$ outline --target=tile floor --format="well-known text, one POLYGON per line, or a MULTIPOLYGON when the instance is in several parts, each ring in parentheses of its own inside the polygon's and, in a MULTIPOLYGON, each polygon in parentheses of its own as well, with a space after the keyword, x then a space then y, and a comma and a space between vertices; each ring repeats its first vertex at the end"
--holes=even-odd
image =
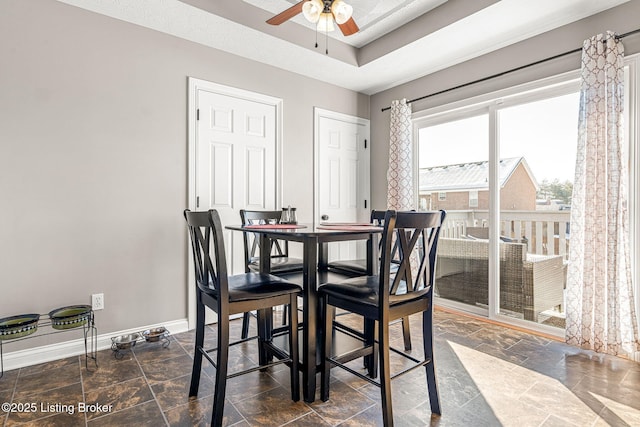
MULTIPOLYGON (((394 417, 397 426, 606 426, 640 426, 640 365, 620 358, 599 355, 567 346, 561 343, 443 311, 435 311, 436 365, 443 413, 441 417, 431 416, 425 386, 424 371, 418 370, 393 381, 394 417)), ((205 370, 198 400, 188 401, 193 332, 171 336, 171 343, 166 349, 156 343, 140 343, 118 361, 109 350, 98 353, 99 368, 86 370, 83 357, 75 357, 7 372, 0 381, 0 402, 35 404, 35 412, 8 413, 0 410, 2 425, 55 426, 185 426, 206 425, 210 419, 213 388, 210 365, 205 370), (84 412, 78 412, 79 402, 100 407, 88 406, 84 412)), ((381 426, 378 388, 340 370, 332 370, 331 400, 309 404, 289 400, 287 368, 282 366, 263 373, 258 372, 232 379, 228 384, 225 426, 381 426)), ((240 368, 254 361, 255 344, 243 344, 232 351, 232 366, 240 368)), ((420 337, 419 318, 412 320, 414 348, 418 347, 420 337)), ((234 337, 239 335, 240 321, 233 321, 234 337)), ((397 329, 397 345, 401 346, 401 335, 397 329)))

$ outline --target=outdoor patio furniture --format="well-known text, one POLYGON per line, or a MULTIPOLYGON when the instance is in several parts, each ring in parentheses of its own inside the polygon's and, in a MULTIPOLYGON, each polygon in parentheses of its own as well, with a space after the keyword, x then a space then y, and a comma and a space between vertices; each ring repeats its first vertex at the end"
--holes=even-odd
MULTIPOLYGON (((563 257, 559 255, 539 255, 527 254, 527 244, 520 243, 500 242, 500 309, 508 313, 521 314, 525 320, 537 321, 541 312, 560 307, 563 303, 564 273, 563 257)), ((436 276, 436 296, 473 305, 488 306, 488 267, 489 241, 484 239, 455 239, 441 238, 440 242, 436 276)))

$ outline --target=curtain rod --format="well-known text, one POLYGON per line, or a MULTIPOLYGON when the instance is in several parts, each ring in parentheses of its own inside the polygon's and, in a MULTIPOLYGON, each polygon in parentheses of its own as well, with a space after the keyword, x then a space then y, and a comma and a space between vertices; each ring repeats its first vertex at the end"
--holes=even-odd
MULTIPOLYGON (((431 97, 452 91, 468 86, 476 84, 514 72, 546 62, 579 52, 583 49, 582 48, 578 48, 540 60, 492 75, 456 86, 410 100, 406 103, 411 103, 431 97)), ((638 33, 640 33, 640 28, 620 35, 616 35, 615 38, 619 40, 631 35, 638 33)), ((390 107, 386 107, 381 109, 382 112, 392 109, 390 107)))

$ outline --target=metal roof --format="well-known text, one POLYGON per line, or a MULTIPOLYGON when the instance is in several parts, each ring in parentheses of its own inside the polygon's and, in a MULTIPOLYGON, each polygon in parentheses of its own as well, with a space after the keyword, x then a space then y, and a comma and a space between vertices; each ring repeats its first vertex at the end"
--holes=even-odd
MULTIPOLYGON (((480 190, 488 190, 489 161, 482 162, 476 162, 421 168, 419 172, 419 189, 420 193, 455 191, 480 190)), ((500 187, 503 187, 516 169, 519 164, 522 163, 537 189, 537 183, 523 157, 500 159, 499 174, 500 187)))

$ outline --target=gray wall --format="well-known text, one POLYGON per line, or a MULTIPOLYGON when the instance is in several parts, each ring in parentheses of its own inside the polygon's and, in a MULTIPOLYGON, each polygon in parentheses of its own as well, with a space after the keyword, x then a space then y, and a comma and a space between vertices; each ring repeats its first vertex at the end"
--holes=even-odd
MULTIPOLYGON (((298 207, 301 222, 312 220, 313 189, 313 106, 368 118, 370 97, 176 38, 50 0, 1 0, 0 5, 0 191, 2 206, 0 213, 0 317, 30 312, 43 313, 64 305, 90 303, 90 294, 104 291, 106 309, 95 314, 100 334, 187 317, 187 256, 186 231, 181 211, 187 206, 187 76, 195 77, 284 99, 283 160, 283 203, 298 207)), ((72 339, 65 334, 52 336, 51 341, 72 339)), ((18 349, 18 344, 4 351, 18 349)))
MULTIPOLYGON (((609 30, 622 34, 640 28, 640 0, 633 0, 625 4, 566 26, 430 75, 376 94, 371 97, 371 137, 372 141, 371 164, 371 171, 386 171, 388 167, 389 111, 381 112, 381 109, 389 106, 392 100, 405 98, 413 99, 476 80, 581 47, 584 39, 609 30)), ((417 112, 456 101, 543 78, 580 68, 580 52, 565 57, 513 73, 485 82, 426 99, 412 104, 412 112, 417 112)), ((386 173, 373 173, 371 178, 372 194, 372 207, 378 209, 386 209, 386 173)), ((626 55, 640 52, 640 34, 623 39, 626 55)))

